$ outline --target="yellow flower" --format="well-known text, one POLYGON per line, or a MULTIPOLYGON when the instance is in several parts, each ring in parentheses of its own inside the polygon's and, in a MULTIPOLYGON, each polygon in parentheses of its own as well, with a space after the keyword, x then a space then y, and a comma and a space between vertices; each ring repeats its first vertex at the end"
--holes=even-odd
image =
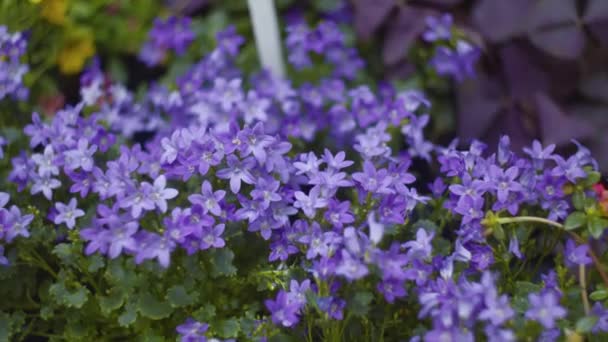
MULTIPOLYGON (((50 22, 54 24, 60 25, 64 24, 66 20, 66 16, 65 16, 68 5, 68 0, 44 0, 41 5, 42 7, 41 16, 46 19, 50 22)), ((34 0, 37 1, 42 1, 40 0, 34 0)))
POLYGON ((67 74, 73 74, 81 71, 86 61, 89 57, 93 56, 95 52, 95 48, 92 35, 89 31, 81 30, 72 30, 68 35, 58 56, 57 62, 62 73, 67 74))

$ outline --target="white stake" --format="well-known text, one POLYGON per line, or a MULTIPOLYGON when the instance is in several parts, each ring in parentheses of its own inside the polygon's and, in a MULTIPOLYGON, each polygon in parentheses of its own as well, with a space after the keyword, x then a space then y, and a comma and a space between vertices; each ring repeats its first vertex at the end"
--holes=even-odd
POLYGON ((277 76, 281 77, 285 77, 285 68, 283 60, 280 37, 276 12, 274 5, 273 0, 248 0, 248 5, 252 21, 258 55, 263 67, 267 68, 277 76))

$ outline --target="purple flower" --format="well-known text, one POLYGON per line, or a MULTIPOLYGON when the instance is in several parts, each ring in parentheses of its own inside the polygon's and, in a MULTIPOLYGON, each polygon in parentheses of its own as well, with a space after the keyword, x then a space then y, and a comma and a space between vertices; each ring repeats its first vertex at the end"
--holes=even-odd
POLYGON ((290 302, 290 297, 286 291, 280 290, 275 300, 266 300, 265 303, 266 306, 272 315, 272 320, 274 324, 280 325, 286 327, 290 327, 298 323, 299 319, 298 315, 299 307, 298 303, 294 302, 290 302))
POLYGON ((216 39, 218 47, 219 48, 230 56, 234 57, 238 54, 240 45, 242 45, 245 41, 243 37, 237 34, 235 27, 232 24, 225 29, 221 31, 216 34, 216 39))
POLYGON ((488 177, 487 176, 488 186, 497 191, 497 199, 501 202, 506 202, 510 193, 518 193, 524 190, 521 184, 515 180, 519 174, 519 169, 515 166, 513 166, 504 171, 499 167, 495 165, 490 165, 488 177))
POLYGON ((359 172, 353 173, 352 178, 360 184, 365 191, 376 194, 391 194, 395 191, 390 187, 393 181, 393 180, 386 169, 377 170, 371 161, 366 160, 363 165, 363 172, 359 172))
POLYGON ((214 227, 205 227, 202 234, 201 239, 200 248, 203 250, 213 247, 214 248, 221 248, 225 246, 225 242, 221 237, 224 231, 225 225, 223 224, 219 224, 214 227))
POLYGON ((9 194, 5 192, 0 192, 0 209, 3 208, 9 202, 10 198, 10 194, 9 194))
POLYGON ((474 68, 476 63, 480 56, 480 52, 478 48, 465 41, 459 40, 456 44, 456 48, 454 51, 450 48, 441 46, 437 48, 435 55, 431 61, 431 64, 439 75, 446 75, 451 76, 458 82, 462 82, 464 79, 475 76, 475 72, 474 68))
POLYGON ((189 46, 195 38, 194 33, 191 28, 191 19, 187 17, 180 18, 172 16, 163 21, 162 19, 158 18, 154 21, 154 25, 149 32, 149 44, 160 50, 164 50, 171 49, 180 55, 184 54, 189 46))
POLYGON ((80 230, 80 235, 83 240, 89 242, 85 250, 85 254, 88 255, 92 254, 98 251, 102 254, 108 253, 107 252, 111 238, 109 234, 109 231, 100 227, 93 227, 80 230))
POLYGON ((271 202, 276 202, 281 200, 282 196, 277 192, 280 186, 279 182, 273 179, 269 178, 259 177, 256 183, 254 190, 251 191, 251 197, 255 200, 260 201, 262 209, 266 209, 270 206, 271 202))
POLYGON ((384 232, 385 228, 383 224, 376 221, 375 214, 375 212, 370 212, 368 215, 367 219, 367 223, 369 227, 369 240, 375 245, 376 245, 381 242, 382 239, 384 235, 384 232))
POLYGON ((482 219, 484 215, 483 208, 484 201, 482 197, 475 198, 467 197, 463 197, 463 200, 458 203, 453 211, 463 216, 462 223, 464 225, 482 219))
POLYGON ((53 147, 52 145, 47 145, 44 150, 43 154, 33 154, 31 158, 34 163, 38 166, 38 174, 42 177, 54 175, 59 175, 59 169, 56 162, 56 158, 53 147))
POLYGON ((293 245, 288 243, 287 239, 280 238, 282 239, 277 240, 270 245, 271 252, 268 259, 271 262, 278 260, 285 261, 289 258, 289 255, 295 254, 299 252, 298 248, 293 245))
POLYGON ((538 140, 534 140, 532 144, 532 148, 526 147, 523 148, 523 151, 533 159, 535 167, 538 169, 542 169, 544 160, 551 160, 554 156, 553 153, 556 147, 555 143, 547 146, 544 150, 542 146, 538 140))
POLYGON ((340 151, 333 155, 331 153, 328 149, 325 149, 322 159, 327 165, 329 168, 337 171, 338 170, 351 166, 355 162, 345 159, 346 155, 344 151, 340 151))
POLYGON ((45 125, 40 118, 40 116, 36 111, 32 115, 32 123, 25 126, 24 129, 25 134, 30 137, 30 147, 35 147, 41 144, 43 145, 47 142, 48 136, 47 137, 48 129, 45 125))
POLYGON ((407 294, 403 286, 403 281, 391 279, 388 280, 384 280, 378 284, 377 288, 379 292, 383 294, 384 297, 388 303, 394 303, 395 299, 404 297, 407 294))
POLYGON ((560 319, 565 317, 567 312, 564 308, 559 305, 558 299, 554 292, 548 291, 540 294, 530 293, 528 296, 530 306, 529 307, 525 314, 525 318, 537 321, 547 329, 552 329, 555 325, 555 320, 560 319))
POLYGON ((137 243, 134 237, 138 230, 138 223, 134 221, 119 224, 111 228, 108 234, 111 240, 109 242, 108 254, 107 254, 110 259, 113 259, 117 257, 125 250, 130 252, 134 252, 137 248, 137 243))
POLYGON ((306 303, 306 293, 311 290, 311 282, 308 278, 300 283, 296 280, 291 279, 290 284, 290 288, 288 293, 289 297, 289 302, 296 303, 301 306, 304 306, 306 303))
POLYGON ((301 191, 296 191, 294 194, 296 200, 293 204, 294 207, 302 210, 306 216, 310 218, 314 218, 317 209, 326 207, 328 203, 327 199, 320 197, 320 189, 317 185, 310 190, 308 195, 301 191))
POLYGON ((328 203, 328 208, 323 217, 336 228, 343 228, 344 225, 354 222, 354 217, 350 210, 350 202, 346 201, 340 202, 332 198, 328 203))
POLYGON ((58 212, 54 218, 54 223, 57 224, 65 223, 68 228, 73 229, 76 223, 76 219, 85 215, 85 212, 82 210, 77 208, 77 200, 74 198, 72 198, 67 205, 60 202, 55 202, 55 208, 58 212))
POLYGON ((5 251, 4 246, 0 245, 0 265, 5 265, 3 266, 9 265, 9 262, 5 255, 5 251))
POLYGON ((238 105, 244 97, 241 85, 242 82, 241 79, 236 78, 229 81, 221 77, 215 78, 213 92, 214 94, 213 98, 221 107, 226 112, 230 111, 233 107, 238 105))
POLYGON ((221 200, 225 197, 226 192, 223 190, 218 190, 214 192, 211 185, 206 179, 201 186, 201 190, 202 194, 193 194, 188 197, 189 201, 194 204, 199 204, 203 209, 203 213, 211 212, 213 215, 218 216, 221 214, 221 208, 219 204, 221 200))
POLYGON ((592 310, 593 314, 598 317, 598 320, 592 331, 595 333, 602 332, 608 332, 608 310, 606 310, 600 302, 596 302, 593 307, 592 310))
POLYGON ((510 239, 509 244, 508 251, 517 257, 517 258, 522 259, 523 257, 519 247, 519 242, 516 235, 512 235, 514 236, 510 239))
POLYGON ((32 195, 42 192, 47 199, 51 201, 52 195, 52 191, 57 188, 61 187, 61 183, 60 181, 49 176, 45 176, 43 177, 35 177, 34 182, 30 190, 32 195))
POLYGON ((431 242, 434 237, 434 233, 428 234, 424 228, 418 228, 416 235, 416 240, 412 240, 402 244, 402 248, 406 249, 408 257, 411 258, 427 259, 430 258, 432 251, 432 246, 431 242))
POLYGON ((566 242, 564 254, 567 264, 574 265, 586 265, 591 264, 592 260, 589 255, 589 245, 585 244, 581 244, 580 246, 576 246, 576 243, 572 239, 568 239, 568 241, 566 242))
POLYGON ((77 148, 75 149, 64 152, 66 167, 72 170, 79 168, 79 167, 88 172, 92 171, 94 164, 93 155, 97 150, 97 146, 93 145, 89 147, 89 143, 87 139, 82 138, 78 140, 77 148))
POLYGON ((241 150, 241 157, 245 157, 251 154, 253 154, 259 164, 264 164, 267 156, 266 149, 276 141, 272 136, 264 134, 264 128, 262 123, 258 123, 252 128, 245 128, 237 134, 237 138, 244 144, 245 148, 241 150))
POLYGON ((153 202, 160 210, 164 214, 167 210, 167 204, 166 200, 173 199, 178 195, 178 190, 171 188, 166 188, 166 178, 163 174, 157 177, 152 185, 146 182, 142 182, 142 192, 147 194, 149 200, 153 202))
POLYGON ((579 160, 576 156, 572 156, 566 160, 559 156, 555 155, 553 158, 557 165, 552 171, 552 174, 557 177, 561 176, 565 176, 571 183, 576 183, 577 179, 586 177, 586 172, 583 170, 582 165, 579 160))
MULTIPOLYGON (((20 209, 16 206, 13 205, 7 213, 6 218, 6 222, 0 224, 10 228, 6 232, 6 236, 4 237, 7 242, 11 242, 14 238, 18 236, 29 237, 30 234, 27 228, 34 219, 34 215, 30 214, 22 215, 20 209)), ((0 209, 1 211, 5 211, 5 209, 0 209)))
POLYGON ((426 19, 426 24, 428 29, 423 34, 423 39, 428 42, 433 42, 439 40, 449 40, 451 37, 451 28, 453 21, 452 17, 448 12, 440 17, 428 16, 426 19))
POLYGON ((359 260, 355 258, 347 251, 344 248, 341 252, 341 259, 339 263, 336 268, 335 273, 343 276, 349 280, 356 280, 365 277, 369 272, 367 266, 359 260))
POLYGON ((197 321, 192 318, 188 318, 185 322, 175 328, 177 332, 181 337, 182 342, 188 341, 189 342, 201 341, 205 341, 205 334, 208 329, 208 324, 197 321))
POLYGON ((486 308, 480 312, 479 319, 484 320, 490 321, 492 325, 497 326, 501 325, 513 317, 515 313, 511 307, 510 308, 509 298, 505 295, 498 297, 489 294, 492 292, 488 292, 485 297, 485 302, 486 308))
POLYGON ((249 170, 254 166, 255 161, 250 157, 240 160, 234 155, 229 155, 227 158, 227 166, 229 167, 217 171, 216 176, 222 179, 230 179, 230 188, 232 192, 236 194, 240 191, 241 183, 242 182, 249 184, 255 184, 255 179, 249 170))
POLYGON ((487 188, 486 183, 478 179, 473 179, 469 174, 465 174, 462 178, 462 184, 453 184, 449 186, 449 189, 452 194, 459 196, 459 202, 463 200, 466 197, 470 197, 473 199, 480 198, 485 192, 487 188))
POLYGON ((143 231, 139 231, 137 235, 137 239, 139 242, 135 257, 135 263, 139 264, 148 259, 157 259, 160 265, 165 268, 169 267, 171 254, 177 243, 167 235, 161 236, 157 234, 143 231))
POLYGON ((150 197, 150 193, 151 187, 149 184, 145 187, 143 186, 144 182, 140 189, 133 188, 128 191, 128 195, 125 197, 120 199, 118 202, 121 208, 131 208, 131 214, 133 218, 139 218, 144 210, 153 210, 155 206, 154 201, 150 197))

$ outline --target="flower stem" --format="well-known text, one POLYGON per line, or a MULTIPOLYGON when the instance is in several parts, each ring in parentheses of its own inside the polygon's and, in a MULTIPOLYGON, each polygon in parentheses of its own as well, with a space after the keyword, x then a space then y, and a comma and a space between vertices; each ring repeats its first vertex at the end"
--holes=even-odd
MULTIPOLYGON (((555 221, 544 218, 533 216, 518 216, 516 217, 502 217, 496 218, 496 223, 501 224, 515 223, 524 222, 532 222, 543 223, 560 229, 565 231, 575 239, 578 243, 583 244, 588 242, 579 235, 571 231, 567 231, 564 226, 560 223, 555 221)), ((589 253, 593 261, 594 265, 596 269, 600 275, 605 286, 608 286, 608 275, 604 272, 603 267, 599 259, 595 253, 592 248, 589 248, 589 253)))
POLYGON ((581 295, 586 316, 587 315, 589 315, 590 311, 590 306, 588 298, 586 282, 585 265, 580 263, 579 268, 579 281, 581 288, 581 295))
POLYGON ((556 227, 561 229, 565 229, 563 225, 555 221, 539 217, 531 216, 519 216, 515 217, 502 217, 497 219, 498 224, 503 224, 523 222, 535 222, 542 223, 556 227))

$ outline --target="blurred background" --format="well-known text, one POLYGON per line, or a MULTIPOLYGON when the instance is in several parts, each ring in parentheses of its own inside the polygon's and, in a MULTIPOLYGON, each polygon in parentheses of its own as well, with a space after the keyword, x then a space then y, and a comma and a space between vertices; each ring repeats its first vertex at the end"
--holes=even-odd
MULTIPOLYGON (((310 26, 327 19, 338 22, 351 44, 358 49, 366 67, 355 80, 377 88, 387 81, 402 89, 421 89, 433 102, 428 135, 434 143, 447 144, 457 137, 464 146, 473 139, 480 139, 495 147, 500 135, 509 134, 513 148, 522 148, 536 138, 545 144, 554 143, 564 153, 575 148, 570 139, 576 139, 590 148, 604 171, 608 170, 608 61, 608 0, 275 0, 282 36, 286 36, 285 28, 294 21, 305 20, 310 26), (424 35, 433 24, 429 19, 446 20, 445 13, 451 16, 447 24, 454 44, 465 39, 477 52, 471 62, 473 70, 462 77, 445 77, 433 62, 441 46, 424 35)), ((49 116, 65 104, 78 102, 81 71, 97 57, 112 80, 125 82, 130 89, 144 91, 151 82, 173 79, 213 46, 215 33, 231 24, 247 38, 237 62, 247 70, 260 68, 246 0, 130 0, 0 0, 0 22, 13 30, 26 30, 30 35, 27 58, 31 69, 25 80, 30 88, 30 97, 36 104, 36 109, 49 116), (168 56, 158 65, 151 67, 142 62, 138 56, 156 17, 166 18, 170 16, 191 17, 197 40, 186 56, 168 56)), ((296 85, 319 78, 323 71, 294 72, 290 67, 289 76, 296 85)), ((14 108, 3 106, 0 115, 9 115, 14 108)))

